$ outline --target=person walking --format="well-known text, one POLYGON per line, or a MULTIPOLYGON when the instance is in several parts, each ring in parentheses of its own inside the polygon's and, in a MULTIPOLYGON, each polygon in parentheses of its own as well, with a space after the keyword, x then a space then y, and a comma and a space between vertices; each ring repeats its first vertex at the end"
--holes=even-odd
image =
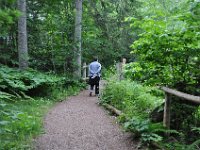
POLYGON ((92 96, 94 88, 95 86, 95 95, 98 96, 99 94, 99 83, 101 75, 101 64, 99 63, 97 58, 95 58, 94 57, 93 62, 92 61, 89 65, 89 79, 90 91, 89 96, 92 96))

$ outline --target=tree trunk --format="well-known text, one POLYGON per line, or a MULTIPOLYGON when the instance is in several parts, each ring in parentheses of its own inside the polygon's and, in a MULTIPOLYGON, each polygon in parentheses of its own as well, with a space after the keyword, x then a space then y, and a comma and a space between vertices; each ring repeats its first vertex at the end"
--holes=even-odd
POLYGON ((75 36, 74 34, 75 47, 74 52, 75 56, 76 68, 74 70, 74 77, 79 78, 81 78, 81 55, 82 57, 81 50, 81 30, 82 24, 81 26, 82 22, 82 0, 76 0, 76 10, 75 25, 75 36))
POLYGON ((21 12, 21 16, 19 17, 18 24, 18 49, 19 65, 19 69, 22 69, 23 70, 28 68, 28 54, 27 37, 27 32, 26 15, 26 0, 18 0, 18 8, 21 12))

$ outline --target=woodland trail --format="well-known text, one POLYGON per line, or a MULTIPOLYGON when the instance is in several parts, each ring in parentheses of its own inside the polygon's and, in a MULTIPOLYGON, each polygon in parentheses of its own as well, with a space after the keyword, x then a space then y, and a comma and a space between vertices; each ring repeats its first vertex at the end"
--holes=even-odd
POLYGON ((45 129, 45 133, 39 137, 34 141, 34 149, 39 150, 134 150, 137 145, 133 141, 131 135, 128 133, 124 133, 116 123, 116 119, 108 114, 108 112, 98 105, 98 97, 88 97, 88 91, 84 89, 79 95, 71 97, 67 100, 57 104, 54 108, 52 108, 46 116, 44 122, 45 129))

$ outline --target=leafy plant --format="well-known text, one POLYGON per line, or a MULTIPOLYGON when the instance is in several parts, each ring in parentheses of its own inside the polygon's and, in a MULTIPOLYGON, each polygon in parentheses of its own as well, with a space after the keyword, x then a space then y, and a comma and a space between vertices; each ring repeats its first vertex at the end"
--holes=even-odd
POLYGON ((163 140, 163 137, 158 134, 159 132, 164 131, 165 131, 163 126, 162 125, 162 124, 151 123, 150 120, 146 119, 146 120, 139 118, 134 117, 132 118, 126 122, 124 124, 125 129, 129 130, 127 131, 132 131, 135 135, 136 136, 140 138, 144 143, 149 144, 152 142, 159 142, 163 140))
POLYGON ((21 149, 30 148, 29 144, 25 142, 30 142, 30 138, 34 135, 35 135, 41 132, 41 116, 42 110, 41 112, 40 107, 46 103, 45 101, 39 101, 34 100, 24 101, 19 101, 15 103, 14 104, 5 102, 1 100, 1 106, 0 104, 1 109, 0 114, 0 136, 1 142, 0 149, 10 149, 14 148, 17 149, 21 149))
POLYGON ((200 149, 200 139, 197 140, 188 146, 187 145, 187 149, 194 150, 200 149))
POLYGON ((140 28, 140 32, 139 37, 132 45, 133 50, 132 52, 136 57, 137 62, 130 63, 127 67, 127 76, 134 80, 138 80, 149 85, 167 85, 175 88, 178 90, 196 95, 199 94, 198 88, 199 86, 199 74, 198 70, 199 62, 199 51, 200 47, 199 43, 200 35, 199 33, 200 29, 198 25, 199 21, 196 14, 198 14, 200 6, 198 1, 181 1, 176 3, 172 6, 169 1, 163 2, 157 0, 153 2, 157 8, 150 8, 154 6, 152 6, 150 1, 143 2, 147 7, 147 9, 140 10, 144 13, 148 13, 147 17, 139 18, 133 17, 128 19, 132 20, 132 26, 140 28), (155 11, 151 10, 155 9, 155 11))
POLYGON ((148 117, 149 113, 150 112, 157 106, 161 104, 163 100, 162 101, 162 95, 160 95, 161 97, 155 96, 153 95, 159 90, 155 90, 155 88, 147 87, 141 85, 134 82, 123 80, 125 81, 114 81, 110 80, 107 84, 103 91, 101 99, 101 103, 106 103, 110 104, 119 109, 123 111, 127 116, 131 116, 136 115, 148 117))
POLYGON ((149 119, 148 118, 151 111, 162 103, 162 94, 158 89, 150 87, 144 86, 135 82, 132 82, 128 80, 119 81, 113 80, 113 78, 108 81, 108 82, 105 87, 101 96, 101 103, 106 103, 112 105, 117 108, 123 111, 123 115, 118 117, 120 118, 119 119, 120 123, 123 123, 126 130, 133 132, 135 136, 140 138, 143 143, 148 144, 152 142, 159 142, 163 140, 162 136, 158 134, 166 131, 161 124, 157 123, 151 123, 149 119))
POLYGON ((0 81, 1 87, 0 85, 0 90, 4 96, 5 97, 1 96, 1 98, 7 98, 16 97, 20 98, 22 97, 27 98, 31 98, 27 96, 35 96, 38 94, 37 93, 41 95, 50 95, 53 88, 67 86, 70 84, 75 86, 75 82, 65 77, 59 77, 54 75, 50 75, 38 72, 30 69, 30 70, 22 72, 16 69, 12 69, 7 67, 1 67, 0 70, 0 81))

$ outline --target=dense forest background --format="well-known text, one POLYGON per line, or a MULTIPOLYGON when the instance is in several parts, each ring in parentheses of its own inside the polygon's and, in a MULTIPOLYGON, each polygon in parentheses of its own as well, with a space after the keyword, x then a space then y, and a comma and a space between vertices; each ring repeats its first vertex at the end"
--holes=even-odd
MULTIPOLYGON (((128 112, 127 118, 120 117, 125 122, 125 126, 134 132, 146 134, 139 134, 147 143, 150 141, 162 141, 160 135, 149 132, 150 128, 149 113, 156 109, 163 110, 162 104, 163 94, 154 87, 165 86, 200 97, 200 0, 75 0, 0 0, 0 99, 1 117, 0 125, 2 128, 0 131, 5 138, 3 144, 3 148, 10 148, 15 147, 18 142, 14 143, 10 143, 8 139, 15 136, 15 130, 10 122, 19 125, 16 118, 16 122, 11 121, 13 116, 17 114, 19 107, 14 112, 13 101, 15 102, 24 99, 29 99, 30 104, 33 99, 37 99, 42 97, 58 99, 62 97, 55 94, 63 91, 83 88, 85 85, 80 82, 81 74, 82 62, 91 63, 93 56, 97 56, 103 67, 103 75, 112 77, 115 70, 114 65, 125 57, 127 61, 124 71, 125 81, 117 83, 110 82, 109 86, 105 90, 103 97, 103 101, 128 112), (150 98, 149 93, 153 94, 155 97, 150 98), (137 115, 137 118, 133 119, 132 115, 137 115), (141 127, 148 127, 147 133, 145 129, 141 127), (132 102, 136 98, 139 102, 132 102), (134 93, 135 88, 138 93, 134 93), (122 99, 126 99, 122 104, 122 99), (139 97, 134 98, 135 94, 139 97)), ((169 149, 178 145, 184 145, 183 147, 187 149, 185 145, 194 143, 191 147, 198 147, 200 142, 198 138, 200 134, 200 115, 199 107, 195 105, 180 104, 178 98, 172 98, 179 102, 173 104, 174 115, 176 119, 172 120, 172 133, 177 140, 182 141, 168 146, 169 149), (192 137, 187 139, 188 135, 192 137)), ((19 133, 32 132, 28 127, 26 132, 25 127, 19 129, 19 133)), ((20 108, 24 116, 24 120, 28 120, 28 113, 24 110, 20 108)), ((154 125, 154 127, 163 131, 164 129, 154 125)), ((23 142, 24 136, 21 139, 23 142)))
MULTIPOLYGON (((162 1, 152 0, 147 1, 137 0, 120 1, 110 0, 106 1, 102 0, 81 1, 83 7, 81 17, 82 32, 81 39, 81 62, 90 62, 93 56, 98 56, 100 62, 107 68, 123 58, 127 58, 127 62, 138 62, 130 64, 130 75, 137 79, 154 83, 165 84, 173 86, 184 91, 190 90, 194 95, 200 81, 199 76, 199 3, 197 0, 162 1), (136 70, 137 74, 131 74, 132 70, 136 70), (188 89, 188 85, 193 89, 188 89)), ((74 49, 77 44, 74 36, 75 28, 75 1, 66 0, 60 1, 53 0, 49 1, 40 1, 34 0, 32 1, 27 1, 27 9, 26 13, 27 21, 27 34, 29 67, 35 69, 46 71, 51 71, 55 73, 62 73, 70 74, 81 64, 76 59, 76 53, 80 53, 74 49)), ((0 51, 1 63, 10 67, 17 67, 19 63, 18 50, 19 49, 18 30, 17 22, 21 12, 17 9, 16 0, 9 0, 7 1, 1 1, 0 24, 1 28, 0 37, 0 51)))
MULTIPOLYGON (((72 67, 75 63, 74 56, 74 49, 75 9, 75 2, 70 0, 58 1, 39 1, 27 1, 27 24, 28 40, 29 62, 30 67, 41 70, 62 73, 71 71, 72 67)), ((132 31, 128 22, 125 22, 125 17, 136 15, 136 7, 138 6, 138 2, 125 1, 127 2, 119 1, 83 1, 82 40, 82 49, 83 61, 88 62, 89 63, 94 55, 99 57, 99 59, 106 68, 111 65, 122 57, 126 57, 127 59, 131 59, 130 54, 131 49, 130 46, 136 36, 132 31)), ((11 0, 7 1, 1 1, 1 56, 1 63, 15 68, 18 64, 18 57, 17 53, 18 49, 17 36, 18 31, 16 22, 20 14, 16 7, 16 2, 11 0)))

